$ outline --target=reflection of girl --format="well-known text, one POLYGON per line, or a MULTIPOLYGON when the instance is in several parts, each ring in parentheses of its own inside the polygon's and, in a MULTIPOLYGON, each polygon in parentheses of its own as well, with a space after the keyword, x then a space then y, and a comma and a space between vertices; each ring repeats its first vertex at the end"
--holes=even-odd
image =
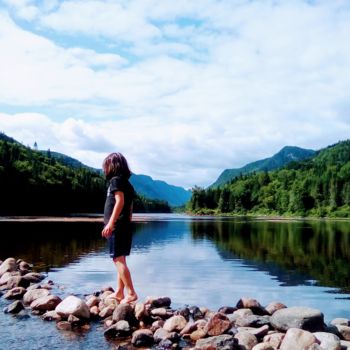
POLYGON ((110 254, 117 268, 118 273, 116 298, 118 302, 125 303, 130 303, 136 301, 138 297, 134 289, 130 272, 126 263, 126 256, 130 254, 132 238, 131 222, 134 191, 133 187, 128 180, 132 175, 125 157, 120 153, 112 153, 103 160, 103 170, 106 177, 109 181, 109 185, 104 210, 104 228, 102 231, 102 236, 108 239, 110 254), (127 296, 124 295, 124 287, 126 290, 127 296))

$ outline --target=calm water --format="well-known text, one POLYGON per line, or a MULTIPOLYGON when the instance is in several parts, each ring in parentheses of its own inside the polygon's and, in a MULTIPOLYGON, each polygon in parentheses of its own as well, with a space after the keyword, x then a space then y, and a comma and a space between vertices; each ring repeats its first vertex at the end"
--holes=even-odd
MULTIPOLYGON (((176 215, 149 215, 141 217, 135 215, 133 249, 128 261, 141 300, 150 295, 162 295, 171 296, 174 308, 185 304, 209 307, 213 309, 226 305, 234 306, 241 296, 256 297, 263 305, 275 300, 281 301, 289 306, 302 305, 314 307, 323 310, 327 322, 336 317, 350 317, 350 222, 303 221, 289 222, 270 222, 251 219, 202 217, 198 218, 176 215)), ((57 285, 52 292, 64 296, 72 292, 82 296, 115 283, 115 269, 108 256, 105 241, 100 238, 101 224, 94 222, 0 222, 1 241, 0 250, 0 259, 12 256, 34 263, 38 270, 45 272, 57 285)), ((27 314, 17 317, 3 314, 0 310, 0 349, 38 349, 42 348, 59 349, 113 349, 114 345, 104 339, 100 323, 92 323, 92 331, 82 334, 59 332, 52 323, 43 322, 38 317, 27 314)), ((1 298, 0 304, 1 310, 8 302, 1 298)))

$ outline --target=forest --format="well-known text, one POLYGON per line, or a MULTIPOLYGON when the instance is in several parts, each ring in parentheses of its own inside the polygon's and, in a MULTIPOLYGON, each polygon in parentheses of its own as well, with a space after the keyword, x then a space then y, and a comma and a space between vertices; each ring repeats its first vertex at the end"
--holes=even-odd
POLYGON ((206 189, 198 187, 192 188, 192 196, 187 208, 190 212, 198 214, 232 214, 243 215, 248 214, 271 215, 302 216, 329 217, 350 217, 350 140, 346 140, 316 152, 313 158, 291 163, 279 170, 255 172, 244 175, 239 175, 229 182, 219 187, 206 189))
MULTIPOLYGON (((73 213, 102 213, 106 194, 107 184, 100 172, 85 166, 70 166, 53 156, 50 150, 44 152, 32 149, 1 133, 0 138, 0 215, 65 215, 73 213)), ((152 200, 137 194, 134 203, 134 212, 170 212, 170 208, 167 202, 159 200, 152 200)))

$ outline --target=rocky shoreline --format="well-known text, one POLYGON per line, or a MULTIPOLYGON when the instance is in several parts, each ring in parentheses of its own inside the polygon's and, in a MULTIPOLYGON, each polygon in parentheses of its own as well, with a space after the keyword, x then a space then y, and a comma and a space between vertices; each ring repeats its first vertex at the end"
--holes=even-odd
POLYGON ((211 310, 205 307, 187 306, 173 310, 170 297, 150 297, 133 305, 125 304, 118 304, 113 288, 107 287, 80 298, 74 295, 68 295, 63 298, 51 293, 56 285, 51 281, 43 282, 46 276, 32 271, 32 265, 20 259, 8 258, 0 264, 0 296, 10 302, 4 310, 5 313, 18 314, 30 312, 46 321, 52 321, 60 331, 73 332, 88 331, 92 322, 101 322, 104 326, 104 336, 116 344, 117 349, 126 349, 147 348, 163 350, 169 349, 244 350, 350 350, 350 320, 343 318, 334 319, 327 326, 324 322, 324 317, 321 311, 306 307, 287 307, 278 301, 263 307, 257 300, 250 298, 242 298, 233 306, 225 306, 217 310, 211 310))

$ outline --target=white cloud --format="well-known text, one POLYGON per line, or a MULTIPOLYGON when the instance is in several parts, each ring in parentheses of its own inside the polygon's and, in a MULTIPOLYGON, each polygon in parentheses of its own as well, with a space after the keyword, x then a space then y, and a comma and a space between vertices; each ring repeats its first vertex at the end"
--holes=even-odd
MULTIPOLYGON (((175 184, 189 187, 195 184, 210 185, 224 168, 237 167, 271 155, 287 144, 316 149, 349 137, 350 125, 349 93, 350 89, 350 49, 347 43, 350 30, 350 8, 345 1, 320 1, 310 4, 301 0, 292 2, 226 1, 157 1, 152 0, 120 2, 88 0, 52 3, 48 9, 41 8, 35 20, 35 32, 22 29, 8 15, 0 14, 0 64, 4 69, 0 69, 0 102, 9 106, 41 110, 42 104, 55 112, 38 114, 7 112, 0 120, 0 129, 31 145, 35 140, 44 147, 68 153, 93 166, 99 166, 105 154, 116 149, 126 153, 135 172, 148 174, 175 184), (26 131, 17 128, 27 118, 26 131), (46 36, 46 27, 54 36, 46 36), (45 125, 48 133, 39 131, 45 125), (85 43, 92 38, 91 48, 85 43), (100 52, 104 42, 106 50, 100 52)), ((22 6, 32 6, 32 2, 23 2, 22 6)))

